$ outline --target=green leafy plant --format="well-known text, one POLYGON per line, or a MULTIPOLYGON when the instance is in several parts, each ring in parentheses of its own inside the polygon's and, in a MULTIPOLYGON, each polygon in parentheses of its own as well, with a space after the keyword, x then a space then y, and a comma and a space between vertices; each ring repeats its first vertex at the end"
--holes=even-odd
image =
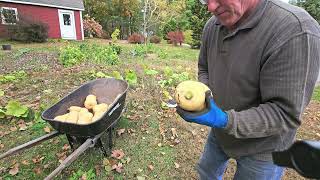
POLYGON ((118 64, 120 62, 118 54, 121 51, 121 47, 119 50, 118 46, 107 46, 97 45, 95 44, 91 45, 84 43, 77 46, 75 45, 70 45, 62 49, 61 48, 60 59, 61 63, 66 67, 69 67, 80 63, 85 60, 97 63, 112 65, 118 64))
POLYGON ((96 179, 96 176, 93 169, 88 170, 90 171, 85 172, 80 169, 78 171, 73 173, 71 177, 70 176, 69 180, 77 180, 81 179, 92 180, 96 179))
POLYGON ((106 47, 99 47, 96 49, 94 58, 95 62, 100 63, 105 63, 109 65, 115 65, 119 63, 120 61, 116 51, 115 51, 110 47, 104 46, 106 47))
POLYGON ((62 63, 64 67, 70 67, 79 63, 82 61, 83 61, 84 57, 85 57, 83 53, 80 49, 79 47, 70 45, 63 48, 62 47, 60 51, 60 55, 59 59, 61 63, 62 63))
POLYGON ((151 69, 145 69, 144 71, 146 75, 154 75, 158 74, 158 71, 151 69))
POLYGON ((112 43, 110 46, 111 49, 115 52, 117 53, 115 54, 120 54, 122 50, 121 46, 119 46, 115 44, 112 43))
POLYGON ((170 69, 170 67, 166 66, 163 72, 165 73, 163 74, 167 77, 171 77, 173 75, 173 71, 171 67, 170 69))
POLYGON ((0 108, 0 119, 4 118, 6 114, 5 113, 4 109, 1 107, 0 108))
POLYGON ((117 71, 113 71, 112 73, 112 77, 113 77, 117 79, 123 80, 123 78, 119 72, 117 71))
POLYGON ((26 118, 28 115, 29 110, 27 106, 22 105, 17 101, 12 100, 10 101, 9 101, 5 108, 6 108, 6 110, 5 114, 11 116, 18 117, 22 117, 26 118))
POLYGON ((126 70, 125 80, 131 85, 136 85, 137 83, 137 76, 135 72, 136 71, 130 70, 126 70))
POLYGON ((189 74, 190 73, 184 72, 183 72, 179 74, 178 73, 174 73, 169 77, 166 79, 161 80, 158 82, 162 88, 166 86, 175 86, 179 83, 183 81, 189 80, 190 79, 189 74))
POLYGON ((32 50, 33 49, 27 48, 20 48, 22 49, 18 49, 14 56, 15 60, 16 59, 26 54, 32 50))
POLYGON ((157 53, 158 57, 162 59, 166 59, 168 57, 168 53, 161 49, 158 49, 156 53, 157 53))
POLYGON ((3 96, 4 96, 5 92, 4 91, 0 89, 0 97, 3 96))
POLYGON ((144 56, 148 53, 153 53, 157 50, 154 49, 156 49, 153 44, 149 44, 145 45, 141 44, 138 44, 134 46, 133 50, 131 50, 131 54, 134 56, 144 56))
POLYGON ((27 76, 26 72, 24 71, 18 71, 5 75, 0 75, 0 83, 19 82, 17 81, 22 80, 26 78, 27 76))
POLYGON ((112 41, 113 43, 117 42, 118 38, 119 34, 120 36, 120 31, 117 27, 111 35, 112 41))

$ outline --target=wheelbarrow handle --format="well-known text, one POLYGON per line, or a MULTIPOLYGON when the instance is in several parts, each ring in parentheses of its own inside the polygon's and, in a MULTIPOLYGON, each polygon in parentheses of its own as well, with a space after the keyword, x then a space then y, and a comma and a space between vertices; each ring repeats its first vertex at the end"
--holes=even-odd
POLYGON ((8 151, 0 155, 0 159, 2 159, 9 156, 17 153, 24 150, 32 147, 42 142, 55 137, 61 134, 57 131, 54 131, 50 133, 42 136, 38 138, 23 144, 8 150, 8 151))
POLYGON ((52 173, 47 176, 44 180, 50 180, 54 178, 57 175, 65 168, 67 167, 73 162, 83 153, 88 149, 94 146, 102 134, 102 133, 92 138, 87 139, 79 148, 78 148, 62 162, 52 173))

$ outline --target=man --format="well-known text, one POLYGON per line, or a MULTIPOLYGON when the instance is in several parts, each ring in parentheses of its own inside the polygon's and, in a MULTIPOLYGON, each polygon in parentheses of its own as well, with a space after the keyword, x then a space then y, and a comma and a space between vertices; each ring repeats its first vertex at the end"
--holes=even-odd
POLYGON ((201 179, 221 179, 226 168, 228 159, 233 157, 237 162, 237 170, 234 178, 244 180, 274 180, 281 179, 283 168, 277 166, 272 163, 271 152, 288 148, 293 142, 297 129, 301 123, 301 116, 310 100, 319 71, 320 47, 320 29, 318 24, 307 12, 302 9, 277 0, 202 0, 207 6, 209 11, 214 15, 207 23, 204 28, 198 64, 198 77, 200 81, 208 85, 212 91, 213 97, 207 94, 207 109, 203 112, 197 113, 187 112, 177 106, 177 111, 181 117, 187 121, 205 125, 212 127, 202 155, 199 162, 198 171, 201 179))

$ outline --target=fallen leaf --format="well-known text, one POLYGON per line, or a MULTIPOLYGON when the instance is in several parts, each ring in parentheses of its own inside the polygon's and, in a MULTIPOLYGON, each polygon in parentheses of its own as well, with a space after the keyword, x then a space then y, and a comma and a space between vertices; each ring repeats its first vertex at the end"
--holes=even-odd
POLYGON ((0 149, 4 148, 4 144, 1 144, 0 142, 0 149))
POLYGON ((157 145, 158 147, 162 147, 162 143, 158 143, 157 145))
POLYGON ((23 160, 21 163, 24 165, 29 165, 30 163, 29 164, 28 160, 23 160))
POLYGON ((181 141, 179 139, 175 139, 174 141, 174 145, 176 145, 180 143, 181 141))
POLYGON ((119 164, 116 164, 112 166, 112 170, 114 170, 119 173, 121 173, 123 169, 123 167, 122 163, 117 163, 119 164))
POLYGON ((178 134, 176 129, 175 128, 171 128, 172 135, 174 138, 178 137, 178 134))
POLYGON ((17 127, 14 126, 10 128, 10 131, 15 132, 13 131, 17 131, 17 127))
POLYGON ((152 165, 148 165, 149 170, 153 171, 154 170, 154 166, 152 165))
POLYGON ((99 165, 95 165, 95 168, 96 176, 100 176, 101 174, 101 166, 99 165))
POLYGON ((36 157, 31 160, 35 163, 35 164, 41 162, 45 157, 42 156, 41 158, 40 155, 37 155, 36 157))
POLYGON ((50 133, 51 131, 50 127, 46 126, 44 129, 44 130, 46 133, 50 133))
POLYGON ((176 169, 180 168, 180 165, 178 163, 174 162, 175 166, 176 169))
POLYGON ((316 133, 317 136, 320 137, 320 133, 316 133))
POLYGON ((87 176, 85 172, 81 177, 81 178, 78 179, 80 180, 87 180, 87 176))
POLYGON ((45 170, 46 169, 48 168, 50 164, 46 164, 43 166, 45 170))
POLYGON ((196 136, 197 134, 198 133, 194 130, 190 132, 193 134, 191 135, 196 136))
POLYGON ((122 150, 122 149, 118 150, 113 150, 111 156, 112 157, 116 158, 117 159, 122 159, 125 154, 124 153, 122 150))
POLYGON ((66 151, 72 148, 70 146, 69 144, 64 144, 64 147, 63 145, 62 150, 66 151))
POLYGON ((26 125, 28 126, 32 126, 33 124, 33 122, 27 122, 26 125))
POLYGON ((145 180, 146 178, 142 176, 137 176, 137 180, 145 180))
POLYGON ((64 161, 62 160, 65 160, 67 157, 66 153, 67 155, 67 153, 68 152, 64 151, 60 153, 56 153, 56 155, 58 158, 60 163, 64 161))
POLYGON ((24 124, 20 124, 18 125, 19 127, 19 131, 23 131, 27 129, 27 127, 25 123, 24 124))
POLYGON ((19 164, 18 163, 13 166, 11 168, 9 172, 9 174, 13 176, 17 174, 19 171, 19 164))
POLYGON ((38 175, 41 174, 42 171, 40 167, 36 167, 38 168, 34 168, 33 171, 34 172, 36 172, 34 173, 38 175))
POLYGON ((121 129, 117 130, 117 132, 118 136, 121 136, 125 131, 124 127, 123 129, 121 129))
POLYGON ((53 144, 57 144, 61 141, 59 139, 55 139, 53 142, 53 144))
POLYGON ((3 137, 4 136, 4 132, 2 131, 0 131, 0 137, 3 137))
POLYGON ((137 131, 131 128, 127 130, 128 132, 129 133, 133 133, 137 131))

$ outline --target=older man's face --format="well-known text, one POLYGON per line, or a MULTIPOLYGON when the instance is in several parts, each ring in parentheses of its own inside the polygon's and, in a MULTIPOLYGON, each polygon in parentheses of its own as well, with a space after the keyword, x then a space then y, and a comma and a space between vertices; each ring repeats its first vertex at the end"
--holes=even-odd
POLYGON ((246 12, 250 11, 254 6, 255 8, 254 4, 256 4, 258 0, 207 0, 208 8, 209 11, 211 12, 218 18, 222 25, 227 26, 225 27, 231 28, 244 16, 246 12))

